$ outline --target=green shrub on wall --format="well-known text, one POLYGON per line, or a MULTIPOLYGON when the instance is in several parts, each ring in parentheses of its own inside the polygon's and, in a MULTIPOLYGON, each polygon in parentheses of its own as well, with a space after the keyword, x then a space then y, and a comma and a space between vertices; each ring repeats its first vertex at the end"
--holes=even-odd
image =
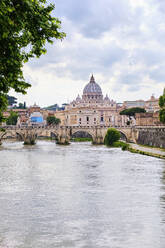
POLYGON ((114 128, 109 128, 107 131, 104 141, 104 144, 108 146, 112 146, 114 142, 118 141, 119 140, 121 136, 119 131, 114 128))

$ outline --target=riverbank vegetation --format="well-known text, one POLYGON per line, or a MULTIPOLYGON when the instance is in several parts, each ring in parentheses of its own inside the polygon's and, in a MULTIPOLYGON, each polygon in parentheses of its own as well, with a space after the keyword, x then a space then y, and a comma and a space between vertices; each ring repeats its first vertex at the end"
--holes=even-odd
POLYGON ((121 137, 120 133, 117 129, 113 128, 109 128, 107 131, 106 136, 105 134, 104 144, 107 146, 113 146, 114 142, 117 142, 120 138, 121 137))
POLYGON ((165 155, 158 154, 145 151, 144 151, 137 149, 133 148, 129 145, 128 144, 128 149, 127 150, 133 153, 135 153, 143 155, 150 156, 162 159, 165 159, 165 155))
POLYGON ((138 149, 136 149, 130 146, 132 145, 125 142, 119 140, 120 138, 120 132, 114 128, 109 128, 107 132, 104 140, 104 144, 109 147, 112 148, 120 148, 124 151, 126 150, 131 152, 134 153, 140 154, 148 156, 151 156, 163 159, 165 159, 165 155, 158 154, 153 151, 154 152, 149 152, 140 150, 140 148, 138 149))
POLYGON ((119 141, 119 140, 121 136, 120 132, 117 129, 113 128, 109 128, 107 131, 104 141, 104 144, 109 147, 119 147, 123 149, 121 150, 128 150, 129 144, 126 143, 122 141, 119 141))

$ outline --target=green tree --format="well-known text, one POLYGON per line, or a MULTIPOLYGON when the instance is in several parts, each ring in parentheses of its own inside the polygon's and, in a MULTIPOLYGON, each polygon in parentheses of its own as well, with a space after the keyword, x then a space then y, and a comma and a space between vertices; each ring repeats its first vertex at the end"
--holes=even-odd
POLYGON ((135 114, 138 113, 144 113, 147 111, 143 108, 135 107, 133 108, 125 109, 120 112, 120 115, 126 115, 130 117, 128 118, 132 117, 135 117, 135 114))
POLYGON ((60 21, 56 18, 51 16, 51 13, 54 9, 54 5, 48 4, 46 0, 1 0, 0 3, 0 114, 1 122, 2 118, 2 113, 6 108, 8 104, 7 98, 7 94, 11 88, 18 92, 25 94, 28 87, 31 85, 25 81, 22 70, 24 63, 28 61, 31 58, 35 57, 39 58, 42 54, 46 53, 45 46, 46 42, 53 43, 53 38, 62 40, 65 35, 63 32, 59 32, 60 26, 60 21))
POLYGON ((15 112, 14 111, 10 111, 10 116, 7 118, 6 123, 8 125, 16 125, 17 124, 18 114, 15 112))
POLYGON ((107 131, 104 141, 104 144, 108 146, 112 146, 114 142, 118 141, 119 140, 121 136, 119 131, 114 128, 109 128, 107 131))
POLYGON ((17 108, 20 109, 26 109, 26 103, 25 102, 23 103, 19 103, 17 108))
POLYGON ((60 119, 55 117, 56 116, 48 116, 47 119, 47 124, 50 125, 56 125, 60 124, 61 120, 60 119))
POLYGON ((159 105, 161 109, 160 108, 159 114, 159 118, 162 123, 165 123, 165 90, 164 88, 163 95, 159 97, 159 105))

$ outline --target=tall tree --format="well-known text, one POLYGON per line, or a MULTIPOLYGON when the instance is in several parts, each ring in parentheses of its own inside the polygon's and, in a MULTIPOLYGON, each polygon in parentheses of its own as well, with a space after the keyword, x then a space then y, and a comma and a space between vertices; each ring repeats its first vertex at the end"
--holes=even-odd
POLYGON ((161 122, 165 124, 165 90, 164 88, 163 95, 159 97, 159 105, 161 109, 160 108, 159 114, 159 118, 161 122))
POLYGON ((46 0, 1 0, 0 3, 0 119, 2 119, 2 113, 5 109, 8 103, 7 98, 7 94, 11 88, 18 92, 25 94, 28 87, 31 85, 25 81, 22 70, 24 63, 28 61, 30 58, 35 57, 39 58, 42 54, 46 53, 45 46, 46 42, 53 43, 53 38, 58 39, 63 39, 65 35, 64 33, 59 31, 61 22, 56 18, 51 16, 51 12, 54 10, 54 5, 48 4, 46 0))

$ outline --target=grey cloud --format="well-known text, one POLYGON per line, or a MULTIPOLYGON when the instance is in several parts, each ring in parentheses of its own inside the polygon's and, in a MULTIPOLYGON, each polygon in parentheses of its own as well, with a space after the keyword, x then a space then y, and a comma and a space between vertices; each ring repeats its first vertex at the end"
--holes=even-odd
MULTIPOLYGON (((62 43, 63 47, 59 41, 55 41, 53 46, 47 45, 48 53, 38 60, 34 59, 28 64, 34 68, 42 68, 47 73, 52 73, 59 77, 67 77, 76 80, 83 80, 88 81, 88 78, 91 73, 99 73, 103 75, 105 79, 110 79, 114 77, 115 63, 119 64, 120 77, 116 77, 116 89, 119 90, 126 85, 129 91, 141 90, 143 86, 141 82, 147 76, 151 79, 155 80, 155 83, 162 82, 164 78, 163 67, 159 65, 164 64, 165 48, 161 45, 165 43, 165 34, 158 29, 159 23, 165 23, 165 17, 158 8, 153 14, 151 10, 149 15, 145 15, 144 8, 140 7, 132 10, 128 0, 86 0, 82 1, 74 0, 55 0, 56 8, 55 15, 63 20, 62 26, 68 37, 62 43), (102 37, 105 30, 110 37, 113 36, 117 39, 108 43, 109 44, 98 45, 98 39, 102 37), (122 67, 124 63, 134 66, 139 65, 144 65, 145 69, 140 69, 133 71, 122 71, 122 67), (78 33, 84 38, 90 42, 82 40, 78 43, 74 35, 78 33), (61 66, 55 67, 58 63, 66 63, 66 67, 61 66), (158 69, 150 70, 154 65, 158 65, 158 69), (158 45, 147 45, 153 41, 158 45)), ((160 0, 151 0, 150 3, 155 3, 155 6, 160 8, 164 1, 160 0)))
POLYGON ((56 0, 56 14, 60 17, 64 16, 73 22, 73 25, 79 29, 85 36, 94 38, 101 36, 103 32, 108 31, 115 27, 119 25, 123 26, 127 23, 129 25, 131 21, 131 14, 129 1, 125 0, 120 0, 116 1, 112 0, 106 0, 102 1, 98 0, 83 0, 85 1, 70 0, 64 1, 60 0, 56 0))
POLYGON ((165 69, 165 64, 158 67, 159 68, 154 69, 149 73, 150 77, 151 78, 157 82, 164 82, 165 84, 165 72, 164 67, 165 69))

